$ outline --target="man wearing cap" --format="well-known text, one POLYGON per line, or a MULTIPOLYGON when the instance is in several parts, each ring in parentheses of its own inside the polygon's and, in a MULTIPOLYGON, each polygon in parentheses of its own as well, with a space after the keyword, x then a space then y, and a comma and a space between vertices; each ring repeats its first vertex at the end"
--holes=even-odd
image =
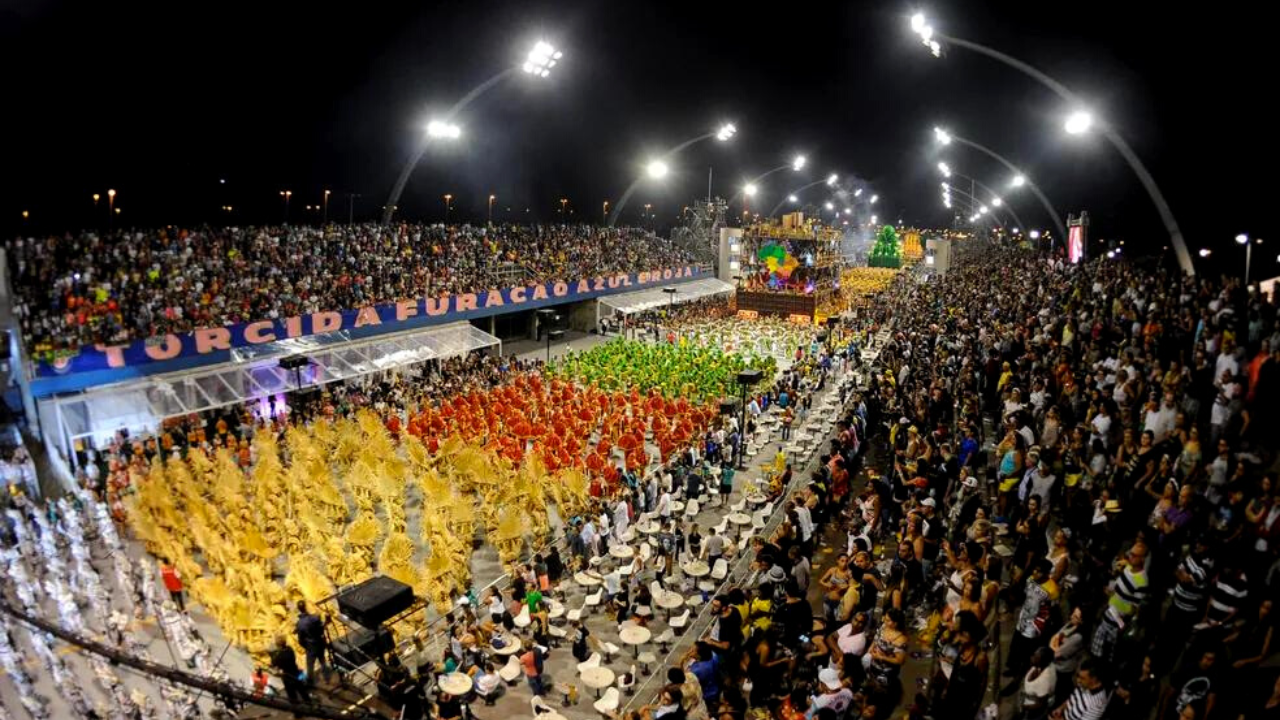
POLYGON ((838 672, 832 668, 825 668, 819 672, 818 678, 820 694, 815 696, 811 699, 810 706, 805 716, 807 720, 812 720, 819 711, 824 708, 829 708, 835 713, 836 717, 842 717, 853 701, 853 693, 841 683, 838 672))
POLYGON ((958 532, 962 532, 971 525, 976 517, 977 508, 981 505, 982 499, 977 478, 969 473, 968 468, 963 468, 961 478, 955 495, 950 501, 952 527, 958 532))
POLYGON ((932 568, 938 557, 945 532, 945 528, 941 518, 937 512, 937 501, 932 497, 925 497, 921 504, 921 509, 923 516, 921 530, 923 537, 923 546, 920 560, 922 565, 923 577, 927 580, 932 574, 932 568))
POLYGON ((1050 493, 1056 481, 1056 477, 1051 470, 1048 460, 1040 454, 1034 452, 1030 455, 1036 462, 1035 466, 1026 472, 1018 488, 1018 498, 1021 503, 1025 503, 1030 496, 1035 495, 1039 496, 1043 505, 1047 506, 1050 500, 1050 493))

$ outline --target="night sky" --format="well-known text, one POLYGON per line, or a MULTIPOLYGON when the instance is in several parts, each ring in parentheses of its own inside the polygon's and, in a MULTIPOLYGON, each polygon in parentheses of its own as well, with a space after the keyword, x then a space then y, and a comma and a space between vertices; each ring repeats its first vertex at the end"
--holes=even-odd
MULTIPOLYGON (((1048 72, 1082 95, 1126 137, 1166 193, 1191 248, 1214 247, 1216 260, 1237 271, 1243 252, 1230 241, 1238 231, 1269 239, 1254 257, 1254 278, 1278 275, 1274 183, 1267 172, 1278 160, 1264 97, 1275 67, 1262 16, 1221 3, 1181 8, 1171 4, 1100 2, 808 3, 482 2, 408 3, 78 3, 5 0, 0 6, 0 58, 6 71, 0 230, 7 239, 22 228, 21 211, 30 210, 32 231, 60 231, 101 223, 90 196, 116 188, 123 224, 226 222, 220 206, 232 205, 234 222, 275 222, 283 217, 280 190, 292 189, 291 218, 298 221, 331 188, 330 218, 346 219, 347 193, 356 193, 356 219, 375 218, 425 119, 522 56, 538 37, 562 47, 566 56, 548 81, 517 75, 470 106, 461 118, 463 141, 430 151, 407 187, 400 215, 440 220, 445 192, 454 194, 457 217, 483 219, 489 193, 499 196, 497 218, 555 221, 560 197, 568 198, 577 218, 598 220, 603 199, 616 200, 650 154, 732 120, 740 131, 731 144, 704 143, 683 154, 664 185, 636 194, 623 221, 634 221, 644 202, 653 202, 667 223, 685 202, 706 193, 707 167, 714 167, 716 193, 727 197, 747 178, 805 152, 812 169, 769 177, 756 204, 770 207, 790 189, 833 172, 863 178, 882 196, 880 219, 942 225, 936 161, 996 186, 1009 174, 972 151, 933 147, 930 130, 936 123, 993 148, 1025 168, 1062 212, 1090 210, 1094 235, 1160 251, 1165 238, 1156 214, 1130 170, 1101 137, 1071 138, 1060 132, 1065 108, 1055 95, 1009 68, 957 48, 934 60, 906 28, 908 14, 919 6, 943 32, 999 48, 1048 72)), ((1029 226, 1049 226, 1037 203, 1028 195, 1006 197, 1029 226)))

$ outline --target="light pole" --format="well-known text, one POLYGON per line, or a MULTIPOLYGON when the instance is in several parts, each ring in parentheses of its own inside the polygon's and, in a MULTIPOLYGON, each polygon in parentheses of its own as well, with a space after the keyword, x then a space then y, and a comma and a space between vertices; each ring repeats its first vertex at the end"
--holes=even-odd
MULTIPOLYGON (((1069 134, 1081 134, 1096 122, 1105 138, 1117 149, 1143 185, 1160 216, 1183 271, 1195 275, 1194 265, 1178 225, 1168 204, 1151 175, 1133 150, 1109 123, 1097 121, 1085 111, 1077 110, 1068 119, 1065 128, 1069 134)), ((987 46, 940 33, 930 25, 923 13, 915 13, 910 20, 911 27, 935 57, 942 57, 942 43, 967 49, 994 59, 1034 79, 1058 95, 1074 108, 1083 108, 1085 104, 1082 99, 1064 85, 1031 65, 987 46)))
POLYGON ((602 204, 602 224, 607 224, 608 212, 610 204, 608 200, 604 200, 602 204))
POLYGON ((1244 282, 1246 290, 1250 283, 1252 246, 1256 243, 1260 244, 1262 240, 1251 240, 1248 235, 1244 233, 1236 234, 1234 239, 1237 243, 1245 246, 1246 250, 1244 282))
POLYGON ((741 189, 740 193, 743 199, 743 209, 744 215, 749 215, 749 200, 758 193, 758 186, 753 182, 749 182, 741 189))
POLYGON ((443 199, 445 203, 445 223, 448 224, 450 218, 451 206, 451 202, 453 198, 453 195, 447 193, 443 195, 443 199))
POLYGON ((488 200, 487 223, 492 226, 492 216, 494 203, 496 199, 496 194, 490 194, 488 200))
POLYGON ((107 194, 108 196, 108 228, 112 227, 114 212, 114 199, 116 195, 116 191, 113 189, 109 189, 107 194))
POLYGON ((420 138, 418 145, 398 177, 384 209, 382 225, 388 224, 411 173, 427 150, 431 139, 456 139, 460 134, 458 127, 452 121, 463 109, 478 97, 507 78, 520 71, 535 77, 546 78, 564 54, 546 41, 538 41, 528 53, 522 65, 508 67, 475 87, 451 107, 443 117, 432 123, 440 129, 449 130, 443 134, 433 134, 429 124, 425 136, 420 138))
POLYGON ((934 127, 935 140, 941 145, 948 145, 953 142, 963 145, 978 151, 997 161, 1013 174, 1009 186, 1015 189, 1024 186, 1029 187, 1053 222, 1061 237, 1066 238, 1067 233, 1060 216, 1052 204, 1038 186, 1033 182, 1016 166, 1004 157, 992 150, 974 141, 959 136, 939 127, 934 127))
POLYGON ((329 199, 331 191, 327 189, 323 193, 323 203, 322 226, 327 225, 327 215, 329 199))
POLYGON ((559 201, 560 205, 560 210, 562 224, 566 221, 567 217, 567 208, 568 198, 561 198, 559 201))
POLYGON ((668 164, 679 152, 696 143, 713 138, 720 142, 726 142, 736 134, 736 125, 727 122, 715 131, 691 138, 665 151, 657 158, 650 161, 646 167, 646 172, 638 176, 624 192, 612 212, 608 216, 607 225, 611 227, 615 225, 619 216, 640 184, 646 176, 652 179, 660 179, 666 175, 669 169, 668 164))
POLYGON ((354 199, 361 196, 360 194, 348 193, 349 206, 348 221, 348 225, 353 225, 354 209, 354 199))
POLYGON ((663 287, 663 292, 669 295, 669 308, 668 317, 670 317, 674 307, 674 299, 679 289, 673 286, 663 287))
POLYGON ((825 184, 829 187, 833 187, 837 184, 839 177, 837 174, 833 173, 826 178, 809 183, 793 190, 784 199, 779 201, 770 212, 768 216, 772 217, 776 215, 786 201, 804 191, 819 184, 825 184))

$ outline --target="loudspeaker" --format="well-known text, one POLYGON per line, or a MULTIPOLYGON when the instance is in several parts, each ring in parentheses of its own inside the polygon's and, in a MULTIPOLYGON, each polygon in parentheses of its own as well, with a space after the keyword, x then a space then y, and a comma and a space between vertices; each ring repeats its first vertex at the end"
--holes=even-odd
POLYGON ((377 659, 394 650, 394 640, 390 630, 383 628, 372 630, 356 628, 346 635, 333 641, 330 649, 333 663, 342 671, 348 671, 377 659))
POLYGON ((376 628, 384 622, 412 606, 414 599, 412 588, 405 584, 385 576, 376 576, 338 594, 337 601, 339 612, 352 621, 366 628, 376 628))
POLYGON ((297 355, 282 358, 278 361, 279 367, 291 371, 297 368, 305 368, 311 364, 311 360, 305 356, 297 355))
POLYGON ((763 375, 762 371, 755 369, 749 369, 738 372, 737 383, 741 385, 753 385, 757 383, 762 379, 763 375))

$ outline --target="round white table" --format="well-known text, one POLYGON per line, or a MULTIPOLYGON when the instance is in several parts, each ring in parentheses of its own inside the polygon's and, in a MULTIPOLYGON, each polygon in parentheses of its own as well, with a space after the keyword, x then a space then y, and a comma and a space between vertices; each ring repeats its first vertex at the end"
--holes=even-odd
POLYGON ((651 520, 640 523, 635 526, 637 532, 648 535, 655 534, 661 529, 657 522, 651 520))
POLYGON ((768 498, 764 495, 749 495, 744 499, 750 504, 754 506, 758 505, 762 505, 766 502, 768 498))
POLYGON ((464 673, 450 673, 439 679, 438 686, 442 691, 456 697, 464 696, 471 691, 473 684, 472 678, 464 673))
POLYGON ((752 519, 750 515, 743 513, 732 513, 726 518, 732 523, 738 525, 751 525, 752 519))
POLYGON ((669 619, 672 611, 684 605, 684 597, 679 593, 671 591, 664 591, 654 598, 654 603, 659 607, 665 610, 669 619))
POLYGON ((554 600, 549 601, 548 619, 555 619, 564 616, 566 611, 563 604, 554 600))
POLYGON ((578 572, 574 574, 574 579, 577 584, 584 586, 589 587, 601 584, 602 580, 601 578, 588 573, 578 572))
POLYGON ((710 573, 710 568, 707 563, 700 560, 689 562, 682 566, 682 569, 685 574, 695 579, 703 577, 710 573))
POLYGON ((685 507, 685 503, 681 501, 671 501, 671 510, 673 515, 677 514, 683 511, 685 507))
POLYGON ((490 648, 494 653, 501 656, 508 657, 513 655, 520 651, 522 643, 519 637, 512 636, 508 637, 504 637, 505 645, 501 648, 490 648))
POLYGON ((609 553, 612 557, 625 560, 630 558, 634 555, 634 551, 629 545, 619 544, 609 548, 609 553))
POLYGON ((620 631, 619 636, 623 643, 629 645, 633 645, 634 656, 638 658, 639 650, 639 646, 649 641, 651 637, 651 631, 644 627, 632 625, 624 628, 620 631))
POLYGON ((601 690, 608 687, 614 683, 615 675, 611 669, 601 666, 585 669, 581 674, 582 682, 588 687, 594 689, 598 700, 601 690))

